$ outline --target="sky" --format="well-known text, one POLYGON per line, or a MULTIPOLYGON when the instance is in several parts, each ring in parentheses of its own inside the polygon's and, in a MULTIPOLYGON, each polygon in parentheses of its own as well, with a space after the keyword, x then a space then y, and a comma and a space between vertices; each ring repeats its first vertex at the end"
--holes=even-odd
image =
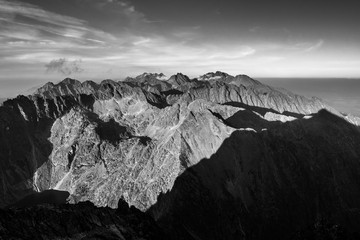
POLYGON ((162 72, 168 76, 180 72, 195 77, 208 72, 220 70, 234 75, 245 74, 255 78, 268 77, 297 78, 360 78, 360 7, 357 1, 345 0, 341 1, 307 0, 250 0, 74 0, 0 0, 0 97, 6 97, 49 81, 56 82, 66 77, 71 77, 81 80, 123 79, 127 76, 135 76, 145 72, 162 72))

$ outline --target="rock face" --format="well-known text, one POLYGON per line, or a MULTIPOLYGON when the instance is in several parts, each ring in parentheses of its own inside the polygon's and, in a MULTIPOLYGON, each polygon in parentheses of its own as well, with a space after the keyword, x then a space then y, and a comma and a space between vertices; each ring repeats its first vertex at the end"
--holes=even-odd
POLYGON ((99 84, 91 81, 81 82, 69 78, 57 84, 47 83, 33 95, 6 101, 0 110, 0 206, 6 206, 31 193, 52 189, 70 192, 68 201, 75 203, 90 201, 97 206, 116 208, 120 198, 139 209, 150 213, 169 234, 175 239, 222 239, 261 239, 267 236, 278 237, 280 233, 290 236, 296 231, 316 222, 317 218, 322 217, 334 219, 335 223, 343 223, 351 229, 355 229, 360 207, 359 130, 357 126, 359 120, 350 116, 343 116, 337 111, 316 98, 309 99, 286 91, 281 91, 261 83, 245 75, 232 76, 216 71, 193 80, 182 74, 173 75, 168 79, 162 74, 145 74, 119 82, 105 80, 99 84))
POLYGON ((84 202, 73 205, 69 204, 63 205, 48 205, 48 204, 19 209, 0 210, 0 238, 3 239, 67 239, 120 239, 124 240, 137 239, 151 239, 155 240, 162 239, 166 239, 164 235, 152 218, 133 207, 129 208, 126 202, 120 200, 117 210, 109 208, 98 208, 89 202, 84 202))
POLYGON ((166 82, 165 80, 169 79, 162 73, 158 74, 159 73, 144 73, 134 78, 130 78, 130 77, 126 78, 124 82, 131 85, 132 86, 136 86, 141 87, 145 90, 149 92, 160 94, 160 92, 166 91, 171 89, 172 88, 171 84, 166 82))

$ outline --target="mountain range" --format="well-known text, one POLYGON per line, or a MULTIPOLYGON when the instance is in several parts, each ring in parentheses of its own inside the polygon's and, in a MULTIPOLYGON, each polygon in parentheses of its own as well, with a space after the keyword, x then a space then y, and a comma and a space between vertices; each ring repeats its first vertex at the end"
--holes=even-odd
MULTIPOLYGON (((119 202, 123 201, 147 214, 135 214, 148 223, 148 216, 155 220, 148 229, 161 229, 166 239, 316 239, 305 236, 337 236, 355 238, 360 226, 360 146, 359 118, 349 115, 344 115, 318 98, 307 98, 283 89, 273 88, 245 75, 232 76, 219 71, 191 79, 180 72, 168 78, 162 73, 147 73, 120 81, 105 80, 100 83, 89 81, 82 82, 68 78, 56 84, 50 82, 39 88, 32 95, 18 97, 5 101, 0 108, 0 206, 9 208, 0 214, 15 216, 13 222, 23 215, 31 219, 40 211, 45 211, 50 222, 54 221, 52 210, 61 215, 79 211, 85 202, 90 202, 88 207, 95 209, 105 209, 113 217, 110 209, 118 208, 119 202), (49 198, 39 206, 21 206, 25 202, 38 202, 31 197, 48 190, 68 193, 66 201, 70 204, 44 209, 43 204, 56 204, 49 198), (26 214, 13 209, 27 208, 26 214)), ((0 234, 9 234, 10 225, 1 224, 0 234)), ((159 239, 158 230, 144 239, 159 239)), ((79 236, 77 232, 66 236, 74 239, 79 236)), ((57 235, 53 231, 48 240, 57 235)))

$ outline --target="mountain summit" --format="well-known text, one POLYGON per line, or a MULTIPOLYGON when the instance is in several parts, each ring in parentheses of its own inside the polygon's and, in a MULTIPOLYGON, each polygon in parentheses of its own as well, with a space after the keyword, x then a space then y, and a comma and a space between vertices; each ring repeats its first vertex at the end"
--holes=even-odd
POLYGON ((202 75, 198 77, 198 80, 213 80, 224 79, 228 77, 233 77, 228 74, 220 71, 216 71, 214 74, 214 72, 210 72, 206 74, 202 75))

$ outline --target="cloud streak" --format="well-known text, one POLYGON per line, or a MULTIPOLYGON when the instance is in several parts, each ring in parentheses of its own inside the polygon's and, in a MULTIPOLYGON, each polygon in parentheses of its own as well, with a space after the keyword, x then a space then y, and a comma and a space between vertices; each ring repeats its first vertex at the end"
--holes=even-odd
POLYGON ((318 40, 315 44, 314 44, 310 46, 303 51, 308 52, 314 51, 322 47, 325 42, 323 39, 318 40))
POLYGON ((0 20, 0 36, 3 38, 1 42, 2 48, 7 43, 15 40, 22 41, 31 41, 38 42, 44 40, 51 40, 62 43, 67 42, 77 43, 80 48, 83 45, 89 45, 106 41, 117 40, 112 35, 103 31, 90 27, 86 21, 72 17, 54 13, 42 9, 34 5, 16 1, 12 1, 0 0, 0 13, 3 17, 0 20), (91 39, 96 41, 89 41, 86 39, 91 39))
POLYGON ((28 4, 23 2, 15 1, 0 0, 0 13, 8 18, 14 19, 15 16, 18 15, 24 16, 31 19, 40 20, 40 21, 64 27, 68 25, 76 26, 80 26, 84 24, 84 21, 71 17, 48 12, 35 6, 36 5, 28 4))

